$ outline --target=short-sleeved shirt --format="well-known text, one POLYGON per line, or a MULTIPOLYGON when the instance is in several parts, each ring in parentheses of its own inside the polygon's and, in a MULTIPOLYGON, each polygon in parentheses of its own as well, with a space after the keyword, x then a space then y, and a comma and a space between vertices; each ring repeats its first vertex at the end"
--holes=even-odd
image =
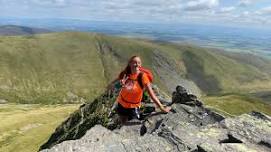
MULTIPOLYGON (((129 77, 126 81, 124 86, 122 88, 117 99, 118 103, 119 103, 125 108, 135 108, 140 107, 143 93, 143 87, 142 89, 138 81, 138 77, 139 73, 135 73, 137 74, 131 74, 127 77, 129 77)), ((146 74, 144 72, 142 75, 142 83, 144 87, 150 83, 150 81, 146 74)))

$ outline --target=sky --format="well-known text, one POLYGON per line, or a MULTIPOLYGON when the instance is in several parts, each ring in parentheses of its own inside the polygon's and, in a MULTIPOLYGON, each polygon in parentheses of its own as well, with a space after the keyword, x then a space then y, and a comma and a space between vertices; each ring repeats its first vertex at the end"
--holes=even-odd
POLYGON ((210 24, 223 25, 250 26, 271 27, 271 0, 0 0, 0 17, 32 18, 63 18, 70 19, 91 20, 114 21, 139 22, 150 22, 173 23, 195 23, 210 24))

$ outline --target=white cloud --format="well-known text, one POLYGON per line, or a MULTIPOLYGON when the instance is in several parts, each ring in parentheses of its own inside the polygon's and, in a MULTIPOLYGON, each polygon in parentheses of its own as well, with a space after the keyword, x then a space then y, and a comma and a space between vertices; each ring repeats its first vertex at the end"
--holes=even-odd
POLYGON ((229 13, 235 10, 237 8, 233 6, 230 7, 225 7, 219 8, 221 9, 217 12, 222 13, 229 13))
MULTIPOLYGON (((213 23, 236 22, 253 22, 257 24, 263 23, 264 19, 271 13, 271 7, 267 7, 257 11, 254 5, 256 2, 269 1, 271 0, 237 0, 233 1, 223 0, 0 0, 0 9, 1 11, 0 16, 17 16, 32 17, 41 17, 64 18, 73 18, 93 20, 104 20, 137 21, 157 21, 161 22, 166 21, 181 22, 190 21, 203 23, 204 22, 208 23, 215 22, 213 23)), ((264 3, 256 7, 263 6, 264 3)))
POLYGON ((192 0, 194 1, 190 1, 184 6, 184 10, 190 11, 194 11, 207 10, 218 6, 219 4, 219 0, 192 0))
POLYGON ((59 3, 64 3, 66 1, 64 0, 54 0, 59 3))
POLYGON ((238 4, 238 6, 243 7, 247 7, 255 3, 261 1, 259 0, 240 0, 238 4))
POLYGON ((271 15, 271 6, 263 8, 259 11, 261 13, 259 14, 270 15, 271 15))
POLYGON ((237 4, 240 6, 244 7, 250 5, 252 2, 252 0, 239 0, 241 1, 237 4))

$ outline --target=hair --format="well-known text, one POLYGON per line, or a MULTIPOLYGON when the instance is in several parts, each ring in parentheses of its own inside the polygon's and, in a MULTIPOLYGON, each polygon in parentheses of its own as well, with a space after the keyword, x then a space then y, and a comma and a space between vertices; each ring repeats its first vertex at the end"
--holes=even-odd
POLYGON ((123 79, 124 76, 126 75, 126 76, 132 73, 131 70, 130 64, 134 58, 138 57, 140 56, 135 55, 131 57, 128 61, 127 65, 123 71, 119 74, 119 79, 123 79))

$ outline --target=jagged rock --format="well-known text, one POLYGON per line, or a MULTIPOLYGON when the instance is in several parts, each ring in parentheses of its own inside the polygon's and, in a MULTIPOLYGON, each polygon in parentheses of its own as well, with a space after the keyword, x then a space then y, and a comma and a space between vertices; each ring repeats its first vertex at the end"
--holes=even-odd
POLYGON ((179 103, 188 105, 193 106, 202 106, 202 102, 198 100, 196 96, 192 94, 189 94, 185 88, 181 86, 177 86, 176 89, 177 90, 172 93, 172 103, 179 103))
MULTIPOLYGON (((131 120, 124 126, 110 130, 103 127, 109 128, 108 122, 110 122, 110 117, 106 122, 104 117, 96 117, 97 121, 93 121, 90 116, 84 115, 84 118, 92 122, 86 124, 81 115, 74 114, 55 131, 59 133, 62 127, 62 133, 57 136, 52 136, 51 139, 56 138, 55 142, 49 143, 43 152, 72 151, 84 152, 87 151, 110 151, 114 152, 147 151, 179 151, 202 152, 238 152, 257 151, 266 152, 271 151, 271 117, 258 112, 253 112, 249 114, 244 114, 234 118, 226 118, 206 108, 202 105, 195 104, 191 105, 185 102, 178 102, 184 100, 180 98, 189 99, 188 96, 180 96, 186 94, 183 89, 181 93, 178 86, 172 99, 175 99, 171 105, 172 111, 167 114, 152 111, 145 115, 144 119, 140 120, 131 120), (84 135, 81 133, 79 137, 71 128, 77 128, 78 133, 83 130, 88 133, 84 135), (67 141, 67 137, 78 140, 67 141), (94 124, 101 124, 105 127, 99 126, 94 124), (71 131, 64 134, 63 131, 71 131), (84 121, 79 124, 79 120, 84 121), (77 138, 82 137, 81 140, 77 138), (65 142, 60 143, 61 140, 65 142), (56 145, 57 142, 61 144, 56 145)), ((96 103, 92 107, 84 105, 83 111, 99 112, 109 102, 101 103, 103 100, 98 99, 94 101, 101 101, 96 103)), ((99 115, 106 114, 106 109, 104 112, 100 112, 99 115)), ((193 102, 197 99, 193 97, 193 102)), ((88 112, 81 112, 85 114, 88 112)))
POLYGON ((127 138, 127 137, 109 130, 100 125, 96 125, 83 136, 80 140, 66 141, 60 144, 53 147, 52 149, 48 150, 44 150, 43 152, 59 151, 60 152, 75 152, 73 151, 82 152, 86 152, 93 151, 97 152, 106 151, 114 152, 141 151, 139 152, 155 151, 159 152, 160 151, 167 151, 169 152, 173 150, 172 146, 164 139, 158 136, 146 135, 148 136, 131 136, 127 138), (149 143, 152 143, 152 146, 149 145, 149 143))
POLYGON ((88 103, 81 105, 79 109, 72 114, 71 114, 69 118, 63 122, 60 126, 58 126, 47 142, 40 147, 40 149, 50 148, 51 147, 57 144, 66 140, 72 140, 80 138, 85 134, 87 130, 88 130, 97 124, 100 124, 104 126, 107 126, 108 121, 109 123, 108 115, 112 106, 114 102, 115 96, 110 97, 106 94, 104 94, 99 97, 95 99, 92 103, 88 103))
MULTIPOLYGON (((116 113, 113 108, 112 108, 115 102, 117 96, 120 90, 120 87, 116 87, 115 89, 110 92, 106 92, 100 96, 96 98, 93 102, 81 105, 79 109, 72 114, 71 114, 69 118, 63 122, 60 126, 57 127, 55 131, 48 140, 48 141, 41 146, 40 149, 50 148, 51 147, 66 140, 72 140, 80 138, 91 128, 97 124, 100 124, 107 128, 112 130, 120 126, 117 120, 118 117, 116 113)), ((156 95, 161 99, 164 99, 164 101, 168 101, 168 97, 164 96, 162 92, 154 85, 153 86, 155 93, 161 93, 156 95)), ((141 111, 147 111, 153 106, 143 105, 141 111)), ((147 101, 148 104, 151 101, 147 101)), ((144 114, 141 115, 144 116, 144 114)))

